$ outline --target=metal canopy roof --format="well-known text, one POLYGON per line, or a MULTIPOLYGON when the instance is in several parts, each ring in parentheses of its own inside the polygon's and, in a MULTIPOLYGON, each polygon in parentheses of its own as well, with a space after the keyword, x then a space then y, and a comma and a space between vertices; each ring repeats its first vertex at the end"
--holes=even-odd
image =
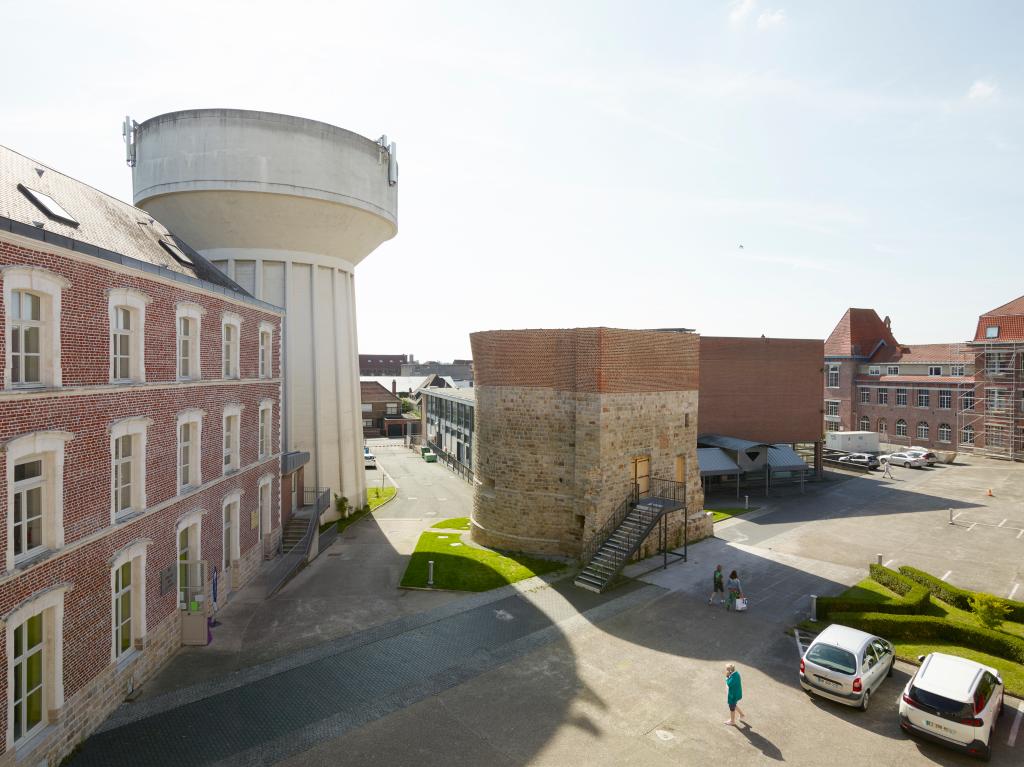
POLYGON ((789 445, 783 444, 778 444, 770 446, 768 453, 768 462, 769 466, 772 471, 806 471, 811 469, 796 452, 789 445))
POLYGON ((698 436, 697 441, 698 445, 709 447, 723 448, 728 450, 737 451, 744 451, 760 447, 768 447, 770 443, 755 442, 725 435, 711 434, 703 434, 698 436))
POLYGON ((714 476, 737 475, 743 473, 739 467, 722 449, 715 447, 697 448, 697 454, 700 472, 701 476, 714 476))

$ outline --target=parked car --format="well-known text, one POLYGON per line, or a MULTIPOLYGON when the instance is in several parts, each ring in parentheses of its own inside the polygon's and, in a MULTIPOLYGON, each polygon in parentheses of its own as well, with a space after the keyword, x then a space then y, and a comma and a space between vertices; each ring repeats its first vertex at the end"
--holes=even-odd
POLYGON ((964 751, 987 761, 990 755, 991 740, 998 716, 1002 713, 1004 686, 997 670, 961 657, 939 653, 919 657, 923 663, 905 687, 899 705, 899 719, 901 728, 908 732, 964 751))
POLYGON ((376 459, 374 454, 370 451, 369 447, 364 446, 364 469, 376 469, 376 459))
POLYGON ((887 676, 891 675, 895 659, 893 646, 886 640, 859 630, 833 623, 814 638, 801 659, 799 677, 800 685, 806 692, 843 704, 867 710, 871 698, 887 676))
POLYGON ((880 464, 877 457, 868 453, 849 453, 851 454, 840 456, 838 459, 839 462, 855 464, 868 467, 870 469, 877 468, 880 464))
POLYGON ((926 462, 924 458, 918 455, 907 452, 901 452, 879 456, 879 461, 883 463, 887 462, 893 465, 897 465, 909 468, 921 468, 925 466, 926 462))
POLYGON ((937 455, 933 452, 924 448, 912 447, 908 450, 904 452, 914 455, 917 455, 923 458, 929 467, 934 466, 938 459, 937 455))

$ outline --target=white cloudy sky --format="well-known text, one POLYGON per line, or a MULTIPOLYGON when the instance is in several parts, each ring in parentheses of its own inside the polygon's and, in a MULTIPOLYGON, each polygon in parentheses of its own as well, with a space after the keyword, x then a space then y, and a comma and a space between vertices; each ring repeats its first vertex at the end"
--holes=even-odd
POLYGON ((119 124, 126 113, 139 120, 176 109, 218 106, 278 111, 324 120, 375 138, 384 132, 400 144, 400 232, 358 267, 360 351, 415 354, 421 359, 467 356, 469 331, 492 328, 599 325, 630 327, 687 326, 711 334, 825 337, 848 306, 869 306, 892 316, 896 337, 909 342, 960 340, 971 334, 977 313, 1024 294, 1022 150, 1024 106, 1019 32, 1024 26, 1024 6, 1016 2, 835 2, 743 0, 739 2, 308 2, 66 2, 2 0, 4 93, 0 103, 0 142, 124 199, 130 199, 130 174, 123 161, 119 124))

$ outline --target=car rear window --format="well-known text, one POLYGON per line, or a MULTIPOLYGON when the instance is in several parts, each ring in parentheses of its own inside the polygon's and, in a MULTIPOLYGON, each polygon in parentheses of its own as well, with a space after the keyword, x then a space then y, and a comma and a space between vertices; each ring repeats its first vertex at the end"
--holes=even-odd
POLYGON ((911 685, 910 697, 919 707, 943 718, 957 720, 964 718, 971 718, 975 715, 971 704, 953 700, 937 694, 919 688, 911 685))
POLYGON ((824 668, 841 673, 851 675, 856 672, 857 665, 855 656, 847 650, 827 644, 814 644, 807 653, 806 659, 824 668))

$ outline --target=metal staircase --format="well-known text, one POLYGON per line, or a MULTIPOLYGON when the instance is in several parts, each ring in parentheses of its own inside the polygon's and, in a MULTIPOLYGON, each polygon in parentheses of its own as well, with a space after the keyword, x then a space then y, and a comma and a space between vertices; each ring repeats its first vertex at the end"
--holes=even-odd
POLYGON ((604 525, 588 542, 581 557, 584 566, 574 581, 576 586, 598 593, 603 592, 613 585, 620 572, 639 550, 643 542, 659 527, 659 548, 667 563, 668 550, 667 531, 667 513, 685 508, 685 485, 667 480, 651 479, 644 495, 637 485, 604 525))

